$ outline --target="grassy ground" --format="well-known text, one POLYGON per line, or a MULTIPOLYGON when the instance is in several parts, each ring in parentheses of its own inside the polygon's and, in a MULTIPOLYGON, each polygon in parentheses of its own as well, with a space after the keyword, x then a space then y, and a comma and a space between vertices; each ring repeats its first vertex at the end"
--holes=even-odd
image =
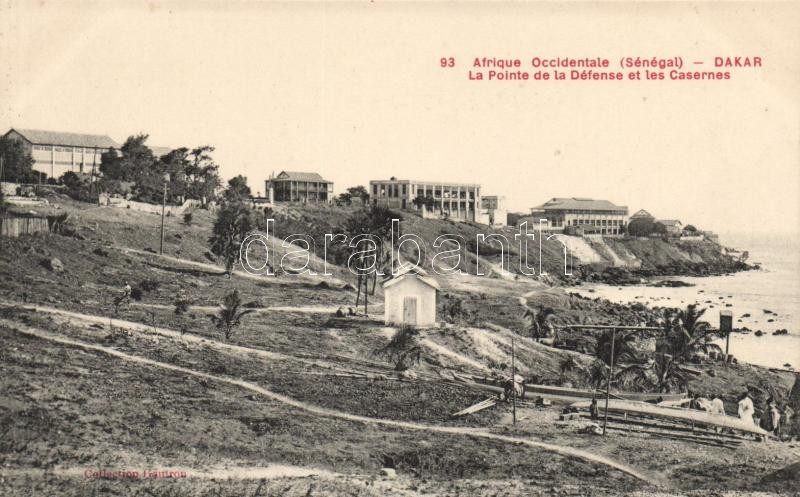
MULTIPOLYGON (((372 317, 338 318, 324 308, 351 305, 355 293, 286 275, 275 278, 224 277, 218 270, 118 248, 157 249, 157 216, 66 203, 76 235, 3 239, 0 259, 0 351, 0 495, 423 495, 644 495, 660 490, 673 495, 731 491, 792 492, 797 486, 797 445, 746 441, 736 450, 633 432, 612 431, 604 438, 581 433, 587 422, 557 422, 559 408, 518 407, 518 424, 512 427, 507 404, 455 421, 450 414, 486 397, 486 393, 432 378, 454 371, 473 374, 508 374, 510 333, 489 328, 490 323, 522 332, 520 295, 529 303, 556 306, 566 319, 599 319, 610 310, 601 303, 575 300, 540 283, 510 279, 443 279, 445 300, 462 299, 468 315, 460 325, 425 332, 417 380, 398 381, 391 364, 376 354, 394 332, 380 323, 380 307, 372 308, 372 317), (242 380, 301 402, 346 414, 488 432, 581 449, 644 472, 644 482, 608 466, 522 445, 459 434, 427 432, 321 415, 224 382, 121 359, 25 335, 27 328, 226 379, 242 380), (229 341, 225 341, 208 316, 231 289, 238 289, 255 313, 246 317, 229 341), (183 469, 188 478, 131 480, 85 478, 83 470, 183 469), (111 302, 126 280, 135 288, 148 281, 141 299, 115 310, 111 302), (93 321, 16 307, 13 303, 34 304, 101 317, 93 321), (145 324, 131 331, 105 322, 110 317, 145 324), (174 300, 183 298, 193 305, 185 316, 175 316, 174 300), (289 465, 318 474, 293 477, 275 464, 289 465), (398 478, 381 477, 378 470, 388 465, 397 469, 398 478), (65 271, 52 271, 47 263, 57 256, 65 271)), ((168 218, 168 254, 208 264, 204 249, 211 218, 199 210, 191 227, 168 218)), ((519 369, 527 376, 557 382, 559 362, 569 353, 519 340, 516 351, 519 369)), ((704 379, 711 389, 755 379, 743 366, 704 379)), ((642 317, 623 307, 612 312, 631 320, 642 317)))

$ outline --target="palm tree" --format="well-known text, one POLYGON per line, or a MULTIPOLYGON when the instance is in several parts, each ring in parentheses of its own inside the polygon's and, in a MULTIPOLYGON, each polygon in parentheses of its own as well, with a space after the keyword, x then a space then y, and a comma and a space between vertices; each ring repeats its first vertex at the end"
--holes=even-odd
POLYGON ((639 362, 639 357, 635 349, 634 345, 636 338, 634 334, 621 332, 615 334, 612 329, 607 329, 596 339, 595 350, 595 356, 605 364, 610 365, 612 361, 612 339, 613 341, 613 362, 616 366, 620 362, 639 362))
POLYGON ((535 309, 528 307, 527 306, 523 318, 530 318, 531 323, 530 328, 532 338, 539 339, 544 338, 554 333, 554 327, 552 322, 555 317, 555 311, 551 308, 545 308, 540 306, 535 309))
POLYGON ((560 379, 563 383, 564 378, 566 374, 572 371, 579 370, 583 370, 583 367, 572 355, 568 356, 559 363, 560 379))
MULTIPOLYGON (((355 213, 348 218, 342 228, 343 234, 350 240, 358 238, 360 242, 349 244, 350 258, 354 264, 351 268, 357 275, 357 292, 355 306, 359 305, 363 285, 364 305, 364 311, 366 315, 368 308, 368 294, 374 295, 377 283, 378 269, 391 272, 392 268, 387 266, 392 247, 392 220, 403 220, 401 215, 381 206, 375 206, 355 213), (370 279, 372 283, 372 289, 370 294, 369 287, 370 279)), ((395 235, 400 236, 400 232, 395 235)))
POLYGON ((665 393, 676 390, 683 391, 688 384, 688 379, 677 363, 675 358, 669 354, 659 354, 645 364, 633 364, 622 369, 618 376, 621 385, 628 388, 642 390, 654 390, 660 393, 665 393))
POLYGON ((589 386, 596 390, 600 389, 606 384, 609 373, 609 366, 601 360, 594 360, 589 366, 587 373, 588 373, 588 380, 589 386))
POLYGON ((684 360, 699 352, 707 353, 712 350, 722 352, 721 347, 712 341, 719 337, 719 331, 711 329, 710 323, 700 320, 707 309, 698 309, 697 304, 689 304, 685 310, 679 310, 669 325, 666 338, 669 345, 669 351, 677 360, 684 360))
POLYGON ((223 300, 223 304, 217 315, 210 316, 217 328, 223 331, 226 339, 230 339, 234 329, 241 324, 241 320, 245 315, 255 312, 251 309, 240 311, 242 303, 238 290, 234 291, 226 295, 223 300))

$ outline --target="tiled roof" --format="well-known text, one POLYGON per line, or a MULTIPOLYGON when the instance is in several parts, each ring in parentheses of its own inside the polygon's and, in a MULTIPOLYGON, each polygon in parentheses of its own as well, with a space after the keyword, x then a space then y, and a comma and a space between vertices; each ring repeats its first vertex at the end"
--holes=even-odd
POLYGON ((627 210, 627 206, 618 206, 607 200, 598 200, 586 198, 554 198, 543 204, 532 209, 537 210, 580 210, 613 211, 627 210))
POLYGON ((332 183, 329 181, 325 180, 322 176, 317 173, 309 172, 282 171, 281 173, 277 175, 275 179, 312 182, 317 182, 332 183))
POLYGON ((28 129, 12 129, 34 144, 41 145, 52 145, 93 148, 120 148, 119 144, 106 135, 97 135, 73 133, 28 129))

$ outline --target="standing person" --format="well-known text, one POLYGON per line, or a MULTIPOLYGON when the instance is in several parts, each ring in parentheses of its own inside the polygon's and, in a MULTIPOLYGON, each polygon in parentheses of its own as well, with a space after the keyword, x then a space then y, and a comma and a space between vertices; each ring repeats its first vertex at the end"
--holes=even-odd
POLYGON ((771 413, 774 406, 774 402, 772 397, 769 397, 766 405, 764 409, 761 414, 759 425, 762 429, 768 432, 772 432, 775 427, 773 423, 773 418, 771 413))
POLYGON ((770 416, 772 424, 772 429, 773 433, 777 438, 780 425, 781 414, 778 408, 776 403, 773 401, 770 405, 768 415, 770 416))
POLYGON ((590 408, 589 406, 590 417, 593 421, 598 419, 599 418, 599 414, 597 400, 594 396, 591 401, 590 408))
POLYGON ((744 392, 740 397, 738 404, 738 413, 740 418, 754 424, 753 416, 755 412, 753 403, 750 397, 749 392, 744 392))
POLYGON ((783 417, 783 421, 782 426, 784 426, 783 432, 788 436, 791 436, 791 429, 792 431, 791 422, 792 418, 794 414, 794 410, 790 407, 788 403, 784 406, 783 417))
POLYGON ((524 382, 524 378, 518 374, 513 377, 514 385, 513 384, 514 392, 516 397, 520 399, 524 398, 524 389, 525 387, 524 382))

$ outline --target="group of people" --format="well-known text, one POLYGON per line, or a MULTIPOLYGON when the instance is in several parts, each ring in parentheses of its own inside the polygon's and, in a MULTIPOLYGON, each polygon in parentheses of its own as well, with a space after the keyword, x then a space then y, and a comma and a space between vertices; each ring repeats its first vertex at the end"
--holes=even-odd
MULTIPOLYGON (((787 403, 781 411, 774 398, 770 396, 762 413, 758 417, 753 399, 748 391, 738 397, 738 415, 741 419, 746 420, 779 437, 781 431, 787 432, 794 414, 793 410, 787 403)), ((723 415, 725 414, 723 402, 720 398, 708 399, 695 394, 688 406, 692 409, 703 410, 709 413, 723 415)))
POLYGON ((741 419, 748 420, 752 422, 766 431, 778 436, 782 427, 789 427, 794 413, 793 409, 786 403, 782 412, 774 398, 770 396, 760 418, 756 416, 754 404, 749 392, 744 392, 740 397, 738 403, 738 414, 741 419))

